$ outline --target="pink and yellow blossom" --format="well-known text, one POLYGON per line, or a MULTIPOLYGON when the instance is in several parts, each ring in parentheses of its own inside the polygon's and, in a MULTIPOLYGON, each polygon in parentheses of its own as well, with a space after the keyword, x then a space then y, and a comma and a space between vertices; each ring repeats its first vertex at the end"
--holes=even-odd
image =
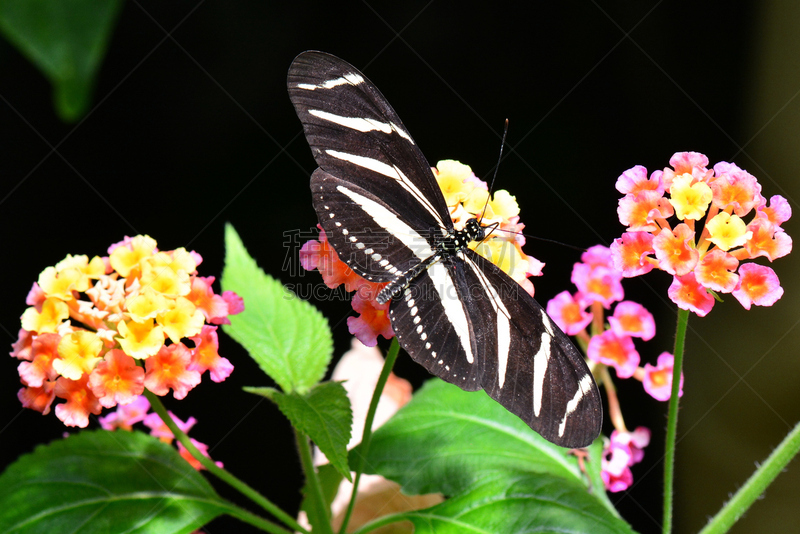
POLYGON ((614 367, 619 378, 632 377, 638 366, 640 359, 639 354, 636 350, 632 339, 626 335, 619 336, 612 330, 608 330, 592 337, 587 348, 587 355, 590 360, 614 367))
POLYGON ((102 362, 98 364, 89 376, 89 386, 93 393, 104 407, 109 408, 119 405, 131 404, 144 390, 144 369, 138 366, 133 358, 119 349, 113 349, 107 352, 102 362))
POLYGON ((194 343, 195 347, 192 353, 192 362, 191 369, 195 370, 202 373, 208 370, 212 381, 217 382, 222 382, 230 375, 233 370, 233 366, 229 360, 219 355, 218 351, 219 345, 216 326, 204 325, 200 334, 194 337, 190 338, 194 343))
POLYGON ((179 400, 184 398, 188 392, 200 383, 201 379, 200 372, 191 368, 192 358, 190 350, 181 343, 161 347, 157 354, 145 361, 146 372, 144 382, 145 387, 157 395, 164 396, 172 389, 174 398, 179 400))
POLYGON ((699 253, 694 246, 694 233, 688 225, 683 223, 678 225, 674 229, 664 228, 653 238, 653 247, 661 268, 671 274, 680 276, 691 272, 695 267, 699 259, 699 253))
POLYGON ((770 267, 749 263, 742 266, 739 270, 739 280, 732 294, 742 305, 746 309, 750 309, 752 305, 763 306, 770 306, 776 302, 782 295, 784 290, 780 285, 777 275, 770 267))
POLYGON ((586 304, 580 302, 580 297, 571 295, 568 291, 563 291, 557 295, 547 303, 546 308, 547 313, 566 334, 572 336, 576 335, 587 327, 592 321, 593 315, 585 310, 586 304))
POLYGON ((111 412, 104 416, 98 418, 99 423, 104 430, 110 430, 121 429, 130 431, 136 423, 143 421, 150 408, 150 404, 145 396, 139 395, 130 403, 123 405, 118 405, 115 411, 111 412))
POLYGON ((584 299, 588 301, 600 302, 605 308, 609 308, 612 303, 622 300, 624 293, 621 285, 622 275, 613 265, 611 257, 610 249, 598 245, 589 249, 581 255, 582 262, 574 264, 571 279, 584 299))
MULTIPOLYGON (((646 392, 659 401, 668 401, 671 396, 673 377, 673 371, 674 359, 673 355, 667 352, 664 352, 658 356, 656 367, 645 363, 642 375, 643 386, 646 392)), ((679 390, 679 396, 683 396, 683 373, 681 373, 681 378, 679 390)))
POLYGON ((100 354, 103 348, 103 342, 95 333, 84 331, 75 331, 61 338, 58 347, 58 357, 52 361, 53 369, 62 376, 73 380, 77 380, 90 373, 102 358, 100 354))
POLYGON ((637 337, 647 341, 653 338, 655 334, 655 321, 651 313, 644 308, 641 304, 631 301, 624 301, 617 304, 612 315, 608 319, 611 328, 617 336, 624 336, 637 337))
POLYGON ((88 386, 89 375, 83 375, 79 380, 72 380, 62 376, 55 382, 55 396, 66 400, 66 402, 56 405, 55 410, 56 416, 67 426, 74 426, 85 428, 88 424, 90 414, 97 415, 101 413, 103 407, 88 386))
POLYGON ((675 276, 672 283, 668 289, 668 294, 671 300, 678 305, 679 308, 693 312, 702 318, 710 312, 715 302, 714 298, 703 285, 698 282, 694 273, 690 272, 682 276, 675 276))

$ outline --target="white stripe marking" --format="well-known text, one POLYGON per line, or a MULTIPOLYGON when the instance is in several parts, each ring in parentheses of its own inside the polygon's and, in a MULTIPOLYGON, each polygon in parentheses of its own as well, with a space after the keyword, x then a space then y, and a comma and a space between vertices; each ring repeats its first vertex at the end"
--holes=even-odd
POLYGON ((541 410, 543 394, 543 384, 547 371, 551 354, 551 345, 552 337, 547 333, 543 331, 540 342, 540 348, 534 356, 534 362, 533 369, 534 373, 533 380, 533 397, 534 413, 537 418, 541 410))
POLYGON ((415 144, 409 134, 395 124, 390 122, 388 123, 373 119, 356 117, 346 117, 334 114, 321 110, 309 110, 309 114, 319 118, 359 132, 363 132, 378 131, 385 134, 389 134, 395 132, 412 144, 415 144))
POLYGON ((352 163, 360 167, 371 170, 396 181, 407 191, 439 222, 442 229, 446 229, 444 222, 439 214, 426 197, 421 192, 412 181, 407 178, 397 166, 390 165, 375 159, 333 150, 326 150, 326 153, 332 157, 352 163))
POLYGON ((592 378, 590 374, 586 374, 579 382, 579 387, 574 396, 567 405, 566 411, 559 428, 559 437, 563 437, 565 430, 566 422, 568 418, 577 408, 580 402, 586 394, 588 394, 592 387, 592 378))
POLYGON ((437 261, 430 266, 427 271, 432 280, 433 284, 439 295, 440 301, 445 311, 447 318, 455 330, 460 340, 462 348, 464 349, 468 363, 472 364, 474 361, 470 339, 467 317, 463 304, 459 298, 450 275, 445 265, 437 261))
POLYGON ((398 239, 421 260, 425 260, 434 253, 426 239, 402 221, 393 213, 379 203, 372 200, 339 184, 336 189, 346 195, 371 216, 376 223, 398 239))
POLYGON ((307 90, 326 89, 330 89, 340 85, 349 84, 354 86, 364 82, 364 79, 360 76, 354 73, 348 73, 339 78, 328 80, 320 84, 297 84, 298 88, 307 90))
POLYGON ((542 333, 539 350, 534 356, 533 398, 534 404, 534 414, 538 417, 541 410, 543 395, 543 384, 547 371, 551 354, 552 339, 554 334, 551 321, 544 310, 540 310, 542 315, 541 319, 547 331, 542 333))

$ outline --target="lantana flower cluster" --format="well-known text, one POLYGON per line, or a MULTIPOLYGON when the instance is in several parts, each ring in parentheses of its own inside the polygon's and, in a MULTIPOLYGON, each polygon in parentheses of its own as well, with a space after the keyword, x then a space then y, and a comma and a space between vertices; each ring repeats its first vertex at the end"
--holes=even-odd
POLYGON ((618 214, 620 222, 627 227, 625 234, 612 244, 614 263, 625 277, 637 276, 658 268, 672 275, 673 282, 668 291, 670 299, 683 309, 704 317, 715 303, 714 293, 730 293, 748 310, 752 305, 771 306, 784 294, 777 276, 770 267, 744 261, 764 257, 771 261, 789 254, 793 241, 780 226, 791 217, 791 207, 784 197, 776 195, 767 200, 761 195, 761 186, 754 176, 732 163, 720 162, 708 169, 709 161, 705 155, 694 152, 678 152, 671 157, 669 167, 648 176, 645 167, 636 166, 624 172, 617 181, 616 189, 625 196, 619 200, 618 214))
POLYGON ((57 264, 42 271, 25 300, 29 307, 21 317, 22 328, 10 354, 22 361, 18 368, 23 387, 17 395, 23 406, 48 414, 56 397, 66 401, 55 406, 56 416, 68 426, 87 427, 89 414, 99 415, 103 409, 133 403, 146 388, 160 397, 172 390, 175 399, 181 399, 200 382, 202 373, 209 370, 212 381, 222 382, 234 369, 230 362, 218 354, 217 324, 229 324, 228 316, 243 311, 243 301, 233 291, 217 295, 211 287, 215 277, 199 277, 196 268, 203 261, 200 255, 181 248, 171 251, 159 251, 155 239, 140 235, 112 245, 106 257, 68 256, 57 264))
MULTIPOLYGON (((453 160, 442 160, 432 169, 443 194, 455 228, 462 229, 470 218, 478 218, 483 226, 495 226, 488 238, 480 243, 471 243, 470 248, 500 267, 533 296, 534 288, 528 276, 540 276, 544 264, 524 253, 521 248, 526 242, 521 232, 525 225, 519 222, 519 207, 514 197, 504 190, 500 190, 491 195, 485 182, 476 177, 469 166, 453 160)), ((319 240, 311 240, 304 244, 300 252, 300 262, 305 270, 317 269, 328 287, 335 288, 343 284, 348 292, 356 291, 352 301, 352 308, 361 315, 347 318, 348 330, 366 346, 375 346, 379 335, 390 340, 394 335, 388 316, 389 303, 379 304, 374 300, 385 285, 369 282, 352 271, 345 262, 341 261, 328 241, 324 231, 320 229, 319 240)))
POLYGON ((656 366, 646 363, 641 367, 641 358, 633 340, 649 341, 655 336, 655 322, 651 313, 640 304, 624 298, 622 283, 623 275, 613 264, 611 250, 598 244, 582 253, 581 262, 574 264, 571 281, 577 288, 576 292, 563 291, 547 302, 546 311, 567 335, 575 336, 585 351, 595 374, 606 388, 610 417, 615 429, 605 447, 602 474, 608 491, 621 491, 629 487, 633 479, 630 467, 643 459, 643 450, 649 442, 650 432, 646 427, 639 427, 632 432, 628 431, 623 418, 618 398, 609 373, 604 369, 613 367, 618 378, 634 378, 642 382, 646 392, 658 400, 668 400, 671 394, 673 367, 673 356, 665 351, 658 357, 656 366), (611 311, 613 306, 613 312, 606 317, 606 310, 611 311))

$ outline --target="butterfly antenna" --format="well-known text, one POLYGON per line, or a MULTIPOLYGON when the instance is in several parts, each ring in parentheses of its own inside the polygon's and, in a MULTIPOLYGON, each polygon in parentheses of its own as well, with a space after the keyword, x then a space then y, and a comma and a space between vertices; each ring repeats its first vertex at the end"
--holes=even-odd
POLYGON ((561 241, 545 238, 508 229, 499 228, 497 223, 490 225, 492 229, 490 233, 494 232, 494 231, 523 236, 527 239, 559 245, 571 249, 582 252, 586 251, 586 248, 568 244, 561 241))
POLYGON ((500 151, 497 164, 495 167, 493 176, 489 186, 489 196, 487 196, 487 200, 481 213, 480 220, 483 220, 493 188, 497 174, 499 170, 499 166, 502 160, 503 151, 505 143, 509 125, 509 120, 505 119, 504 128, 501 144, 500 151))

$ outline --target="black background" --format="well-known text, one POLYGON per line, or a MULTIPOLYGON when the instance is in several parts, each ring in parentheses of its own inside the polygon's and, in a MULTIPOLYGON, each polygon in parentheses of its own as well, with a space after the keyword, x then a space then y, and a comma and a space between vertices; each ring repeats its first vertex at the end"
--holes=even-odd
MULTIPOLYGON (((781 193, 791 200, 797 179, 797 17, 790 3, 710 2, 552 2, 521 6, 501 3, 472 8, 461 2, 344 3, 340 2, 193 2, 127 2, 122 12, 101 69, 91 112, 77 124, 65 125, 54 115, 49 84, 13 47, 0 40, 0 226, 3 232, 2 334, 9 346, 15 339, 27 292, 41 270, 70 254, 101 255, 124 236, 148 233, 166 250, 184 246, 203 255, 202 275, 221 275, 224 222, 232 222, 263 269, 289 284, 318 284, 317 273, 301 273, 284 233, 312 228, 316 222, 306 181, 315 166, 284 87, 291 58, 305 49, 335 53, 363 70, 390 100, 430 162, 459 158, 485 179, 495 164, 504 119, 511 119, 507 147, 496 188, 508 188, 519 202, 528 234, 580 247, 609 243, 623 231, 616 217, 616 176, 638 163, 652 170, 665 167, 674 151, 703 151, 712 161, 734 161, 760 178, 766 197, 781 193)), ((679 435, 675 525, 678 532, 697 531, 799 419, 795 271, 791 257, 773 264, 788 293, 775 307, 746 311, 730 296, 705 319, 691 318, 679 435)), ((182 402, 165 399, 178 416, 199 418, 192 436, 210 445, 214 458, 293 514, 298 507, 301 480, 290 428, 276 408, 240 391, 241 386, 271 384, 232 339, 222 336, 220 352, 237 366, 230 380, 220 385, 206 380, 182 402)), ((666 404, 651 399, 634 381, 617 381, 628 427, 646 425, 654 431, 644 462, 634 468, 635 485, 629 492, 611 495, 623 515, 640 532, 658 531, 661 519, 660 489, 666 404)), ((60 437, 65 429, 52 413, 46 417, 18 406, 16 360, 9 360, 0 376, 0 462, 5 465, 37 445, 60 437)), ((732 531, 786 531, 797 527, 797 471, 793 465, 732 531)), ((639 347, 644 362, 654 363, 659 352, 671 349, 675 311, 665 296, 670 280, 663 272, 625 282, 627 296, 645 304, 658 317, 658 337, 639 347)), ((525 251, 546 263, 545 277, 534 280, 541 303, 569 287, 570 268, 580 255, 571 248, 530 240, 525 251)), ((336 338, 336 358, 349 347, 347 302, 315 300, 330 321, 336 338)), ((419 386, 426 373, 402 355, 396 371, 419 386)), ((221 519, 205 528, 212 533, 241 527, 221 519)), ((797 225, 790 221, 786 230, 797 235, 797 225)))

